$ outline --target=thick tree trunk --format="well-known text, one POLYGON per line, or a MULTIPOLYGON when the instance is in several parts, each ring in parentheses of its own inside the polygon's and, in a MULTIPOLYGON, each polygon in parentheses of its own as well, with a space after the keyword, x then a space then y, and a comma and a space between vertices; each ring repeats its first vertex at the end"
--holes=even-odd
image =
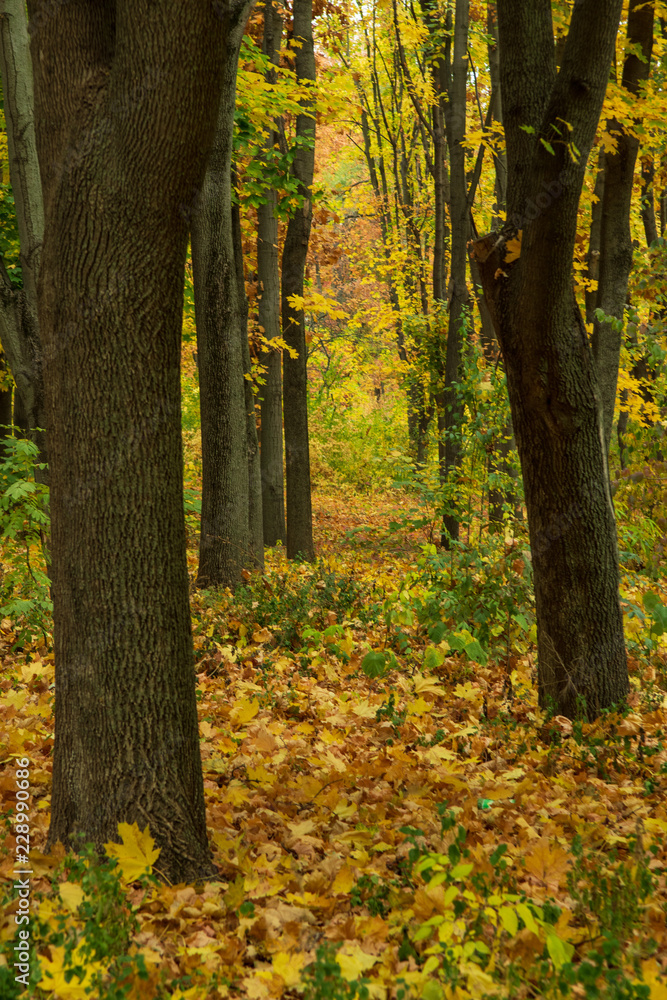
POLYGON ((191 209, 191 238, 200 394, 202 454, 202 502, 199 563, 197 587, 227 586, 232 588, 242 581, 242 570, 254 561, 250 551, 247 416, 243 356, 243 303, 239 297, 233 234, 231 195, 231 167, 238 53, 251 2, 239 0, 230 7, 225 54, 225 64, 216 133, 202 189, 193 193, 191 209))
MULTIPOLYGON (((249 501, 248 514, 249 546, 249 564, 255 568, 264 569, 264 556, 261 467, 255 403, 255 396, 251 379, 251 359, 248 338, 248 302, 246 294, 240 207, 237 201, 232 207, 232 226, 238 300, 240 304, 240 313, 241 321, 239 326, 244 376, 244 390, 249 501)), ((232 172, 232 183, 236 185, 236 168, 232 172)))
MULTIPOLYGON (((312 218, 312 192, 315 132, 314 98, 302 101, 303 111, 297 116, 296 131, 304 143, 296 153, 293 166, 303 204, 289 220, 282 257, 282 319, 284 340, 298 355, 294 359, 286 353, 283 359, 283 388, 286 467, 286 508, 287 554, 290 559, 300 556, 312 562, 315 557, 313 540, 308 423, 307 378, 307 356, 305 336, 305 320, 303 310, 295 309, 288 301, 292 295, 302 296, 304 291, 304 275, 312 218)), ((312 26, 312 0, 293 0, 293 38, 302 44, 296 49, 295 66, 298 81, 305 83, 316 79, 312 26)))
POLYGON ((45 354, 47 426, 50 454, 56 705, 50 845, 117 840, 119 821, 148 826, 162 851, 155 867, 173 883, 214 874, 207 840, 189 611, 183 496, 180 382, 181 323, 187 228, 185 207, 202 180, 215 125, 228 26, 206 1, 119 0, 113 5, 74 3, 53 6, 46 0, 30 0, 37 140, 44 196, 45 230, 38 293, 40 330, 45 354))
MULTIPOLYGON (((13 288, 4 267, 0 261, 0 339, 19 394, 27 433, 32 433, 40 450, 40 462, 47 462, 42 364, 37 321, 37 286, 43 237, 44 219, 41 182, 35 137, 33 80, 25 2, 21 0, 2 0, 0 21, 0 71, 3 87, 11 185, 14 198, 20 245, 20 256, 23 284, 22 289, 13 288)), ((37 472, 38 478, 45 482, 46 474, 37 472)))
MULTIPOLYGON (((283 468, 282 353, 277 347, 264 352, 261 359, 267 370, 265 384, 262 390, 261 419, 261 460, 264 545, 273 546, 279 541, 284 543, 286 537, 283 468)), ((268 189, 265 196, 266 201, 258 207, 257 260, 259 291, 258 302, 259 322, 268 341, 280 336, 280 283, 278 241, 277 195, 276 189, 268 189)), ((272 63, 278 63, 282 22, 271 0, 264 0, 264 19, 263 51, 272 63)), ((266 150, 273 150, 278 135, 272 129, 266 140, 266 150)), ((275 71, 269 71, 269 83, 275 80, 275 71)))
POLYGON ((585 167, 601 111, 621 8, 621 0, 581 0, 574 8, 560 71, 556 77, 550 6, 540 0, 499 0, 500 54, 508 161, 508 224, 505 230, 476 242, 474 248, 504 356, 514 426, 522 466, 532 552, 538 629, 538 679, 540 704, 573 718, 579 710, 592 718, 603 708, 622 701, 629 689, 622 617, 618 595, 618 560, 615 525, 602 432, 602 414, 593 358, 573 290, 572 269, 578 205, 585 167), (520 259, 507 261, 506 240, 522 230, 520 259), (573 158, 566 141, 559 141, 563 121, 568 122, 579 154, 573 158), (532 135, 523 130, 525 124, 536 130, 532 135), (552 144, 553 156, 540 140, 552 144))
MULTIPOLYGON (((596 305, 607 316, 621 321, 626 304, 628 280, 632 264, 632 243, 630 229, 630 216, 635 166, 639 145, 639 138, 614 120, 607 126, 616 143, 616 150, 606 152, 598 289, 596 305)), ((595 317, 592 342, 603 409, 603 423, 605 446, 609 450, 613 423, 622 336, 620 324, 595 317)), ((642 82, 648 79, 653 41, 654 3, 643 0, 630 0, 627 29, 627 36, 630 49, 624 61, 622 85, 637 100, 642 82), (638 46, 643 59, 635 51, 638 46)))
MULTIPOLYGON (((445 118, 450 155, 451 266, 449 314, 443 395, 445 451, 445 471, 448 479, 458 477, 462 456, 462 432, 463 406, 460 388, 462 355, 461 350, 464 311, 468 301, 466 271, 469 209, 467 199, 467 188, 464 147, 466 112, 467 51, 469 0, 456 0, 455 13, 453 55, 449 99, 445 118)), ((443 519, 442 544, 446 547, 459 538, 459 519, 455 513, 447 513, 443 519)))

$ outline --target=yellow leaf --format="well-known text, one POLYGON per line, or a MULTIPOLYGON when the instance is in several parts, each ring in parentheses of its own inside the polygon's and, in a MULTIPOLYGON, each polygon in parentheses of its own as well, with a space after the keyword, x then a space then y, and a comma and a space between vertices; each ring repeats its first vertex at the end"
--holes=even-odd
POLYGON ((376 963, 380 960, 378 956, 372 956, 364 952, 357 943, 353 944, 347 944, 338 952, 336 957, 341 970, 342 977, 349 981, 353 981, 359 978, 376 963))
POLYGON ((407 704, 408 715, 413 715, 420 716, 430 711, 431 707, 423 698, 420 697, 407 704))
POLYGON ((273 966, 274 972, 282 978, 286 987, 289 988, 297 986, 300 982, 301 978, 300 974, 306 963, 306 956, 299 954, 288 954, 284 952, 280 952, 273 956, 273 966))
POLYGON ((521 250, 522 230, 519 230, 516 238, 513 238, 507 241, 506 245, 505 264, 508 264, 520 258, 521 250))
POLYGON ((115 857, 118 861, 123 879, 128 882, 134 881, 142 875, 152 871, 152 867, 160 853, 160 848, 155 848, 148 826, 141 832, 136 824, 118 823, 118 833, 122 841, 120 845, 112 842, 104 844, 106 852, 110 857, 115 857))
POLYGON ((567 871, 570 863, 570 855, 565 851, 557 846, 551 848, 548 838, 541 838, 534 846, 532 852, 525 857, 525 868, 545 885, 553 890, 557 890, 560 881, 567 871))
POLYGON ((64 904, 71 912, 75 913, 83 900, 84 894, 82 887, 76 883, 64 882, 59 887, 60 896, 64 904))
POLYGON ((641 962, 643 979, 650 989, 650 1000, 667 1000, 667 986, 661 975, 660 969, 655 959, 651 959, 641 962))
POLYGON ((338 872, 332 884, 331 888, 332 894, 349 894, 355 883, 355 875, 353 869, 345 865, 338 872))
POLYGON ((243 875, 238 875, 234 883, 230 885, 223 897, 227 909, 231 912, 236 911, 243 901, 245 896, 245 880, 243 875))
POLYGON ((244 725, 251 721, 258 713, 259 709, 259 701, 245 698, 236 702, 230 714, 230 720, 237 725, 244 725))
POLYGON ((312 833, 317 829, 316 825, 313 821, 308 819, 297 823, 287 823, 293 837, 299 838, 312 833))
POLYGON ((45 991, 53 993, 59 1000, 88 1000, 93 977, 104 968, 102 962, 92 962, 78 954, 79 949, 75 949, 67 968, 67 972, 74 966, 82 965, 86 968, 82 979, 75 975, 67 982, 65 976, 64 958, 65 954, 65 948, 52 946, 50 948, 52 960, 40 955, 40 967, 43 974, 38 986, 45 991))
POLYGON ((511 937, 516 936, 518 929, 518 919, 516 911, 512 908, 508 906, 501 906, 498 912, 499 918, 503 927, 511 937))

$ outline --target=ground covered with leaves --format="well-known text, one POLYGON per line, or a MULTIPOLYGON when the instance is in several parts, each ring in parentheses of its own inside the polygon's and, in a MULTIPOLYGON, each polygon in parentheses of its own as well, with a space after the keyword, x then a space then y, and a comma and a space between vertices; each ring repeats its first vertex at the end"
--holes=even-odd
POLYGON ((354 997, 393 998, 543 997, 666 998, 667 662, 660 645, 667 618, 661 580, 635 555, 626 560, 623 589, 632 685, 628 706, 593 723, 568 720, 537 708, 529 549, 523 534, 489 537, 480 545, 473 528, 459 551, 447 554, 428 541, 428 525, 415 519, 404 494, 369 499, 341 492, 316 496, 318 564, 288 563, 279 549, 269 555, 265 574, 250 576, 237 593, 192 592, 201 737, 209 832, 220 881, 198 886, 165 886, 156 878, 161 864, 149 833, 125 825, 103 864, 90 850, 77 857, 43 853, 49 816, 53 719, 53 662, 48 636, 16 648, 17 632, 8 618, 2 624, 2 713, 0 717, 0 788, 5 822, 0 871, 5 887, 0 914, 0 997, 79 998, 292 998, 350 1000, 354 997), (15 982, 14 800, 16 760, 29 758, 33 840, 31 984, 23 994, 15 982))

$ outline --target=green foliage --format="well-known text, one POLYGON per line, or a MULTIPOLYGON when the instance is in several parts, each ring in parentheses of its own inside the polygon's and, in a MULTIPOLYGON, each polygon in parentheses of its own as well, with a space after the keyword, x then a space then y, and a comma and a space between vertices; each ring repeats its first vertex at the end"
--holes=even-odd
POLYGON ((314 140, 308 137, 285 134, 283 143, 270 149, 264 147, 268 131, 273 129, 275 120, 281 117, 294 118, 304 111, 299 102, 312 97, 312 88, 303 83, 298 83, 293 70, 284 65, 273 66, 252 38, 247 35, 242 39, 237 87, 237 98, 234 123, 234 151, 237 162, 243 165, 238 197, 245 208, 256 208, 265 202, 268 190, 275 190, 278 196, 278 218, 286 219, 303 205, 303 196, 299 191, 299 184, 292 172, 293 161, 301 147, 312 148, 314 140), (276 79, 273 83, 267 81, 266 74, 271 69, 276 79))
POLYGON ((0 528, 3 538, 3 559, 6 568, 2 579, 0 616, 10 618, 19 632, 17 643, 31 640, 33 635, 41 631, 45 635, 49 631, 52 608, 49 592, 49 581, 46 570, 47 556, 45 544, 49 529, 48 487, 34 481, 34 469, 38 454, 38 447, 31 441, 15 437, 4 439, 4 453, 0 466, 0 528))
MULTIPOLYGON (((294 580, 286 573, 278 593, 261 578, 237 589, 234 598, 234 613, 240 618, 245 618, 250 626, 269 629, 279 645, 299 649, 315 635, 313 629, 324 635, 328 628, 326 612, 334 612, 342 619, 353 613, 369 618, 373 612, 372 606, 364 609, 364 601, 367 591, 363 584, 350 576, 329 570, 321 563, 315 571, 310 566, 294 580)), ((337 636, 329 631, 330 646, 333 652, 337 636)))
POLYGON ((338 948, 334 945, 328 943, 318 947, 315 961, 306 968, 301 984, 304 989, 304 1000, 353 1000, 357 997, 364 1000, 370 995, 364 979, 349 981, 343 978, 336 954, 338 948))
MULTIPOLYGON (((143 955, 130 953, 133 935, 139 930, 139 923, 128 902, 115 859, 101 859, 92 844, 85 844, 77 854, 70 853, 55 871, 51 881, 51 891, 35 897, 40 906, 35 908, 31 921, 31 954, 29 995, 37 997, 49 993, 44 977, 52 970, 51 962, 45 964, 43 960, 48 948, 53 962, 57 964, 55 956, 62 954, 62 968, 58 970, 72 986, 85 978, 88 970, 94 970, 89 979, 90 996, 104 996, 106 1000, 125 1000, 136 981, 148 978, 143 955), (80 888, 80 902, 75 906, 76 924, 72 919, 72 911, 58 894, 63 881, 80 888), (101 965, 95 970, 95 962, 101 965)), ((5 970, 0 967, 0 995, 8 1000, 20 995, 20 984, 2 979, 5 970)), ((14 960, 11 949, 14 942, 11 938, 5 945, 5 954, 12 969, 14 960)), ((10 904, 12 890, 10 886, 0 905, 10 904)))

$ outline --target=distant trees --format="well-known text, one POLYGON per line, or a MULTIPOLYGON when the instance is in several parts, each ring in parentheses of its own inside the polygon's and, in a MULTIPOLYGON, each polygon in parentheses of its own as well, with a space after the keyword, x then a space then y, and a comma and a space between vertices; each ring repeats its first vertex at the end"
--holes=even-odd
MULTIPOLYGON (((26 434, 45 427, 43 368, 37 320, 37 286, 39 274, 44 222, 42 190, 35 138, 33 83, 26 12, 23 0, 3 0, 0 22, 0 73, 2 80, 10 168, 19 237, 22 286, 13 284, 0 257, 0 341, 16 386, 13 419, 26 434)), ((35 435, 41 454, 41 462, 46 461, 46 442, 44 434, 35 435)))

